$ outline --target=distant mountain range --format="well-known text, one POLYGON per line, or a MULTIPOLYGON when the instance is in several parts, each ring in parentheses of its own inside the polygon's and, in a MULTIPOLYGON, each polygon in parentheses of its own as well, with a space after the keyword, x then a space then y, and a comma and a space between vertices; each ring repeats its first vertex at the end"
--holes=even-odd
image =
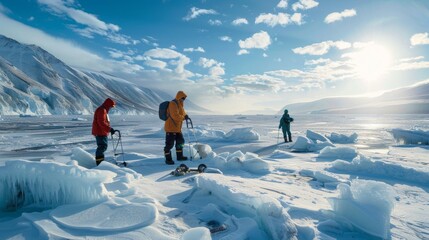
POLYGON ((309 113, 314 114, 429 114, 429 80, 427 80, 411 86, 384 92, 384 93, 376 97, 335 97, 322 99, 310 102, 290 104, 285 106, 279 113, 279 114, 283 113, 284 109, 288 109, 291 114, 305 114, 309 113))
MULTIPOLYGON (((16 115, 20 114, 39 115, 84 115, 91 114, 108 96, 117 101, 117 114, 157 114, 159 103, 175 98, 159 90, 153 90, 139 86, 123 79, 103 73, 83 71, 69 66, 38 46, 22 44, 10 38, 0 35, 0 115, 16 115)), ((186 110, 201 112, 209 111, 188 101, 186 110)))

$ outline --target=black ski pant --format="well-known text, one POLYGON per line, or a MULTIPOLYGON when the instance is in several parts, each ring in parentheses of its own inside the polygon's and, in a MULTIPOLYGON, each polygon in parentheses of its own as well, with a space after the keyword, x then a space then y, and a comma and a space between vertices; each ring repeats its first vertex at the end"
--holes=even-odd
POLYGON ((290 129, 290 124, 285 124, 287 125, 282 126, 282 131, 284 140, 286 141, 292 141, 292 137, 290 129), (287 140, 287 136, 290 139, 288 140, 287 140))
POLYGON ((182 151, 185 141, 182 133, 177 133, 167 132, 166 135, 166 137, 164 151, 165 154, 169 154, 171 149, 173 148, 175 142, 175 144, 176 151, 182 151))
POLYGON ((98 136, 94 137, 96 138, 97 147, 95 156, 97 161, 97 159, 101 160, 104 160, 104 152, 107 150, 108 146, 108 137, 106 136, 98 136))

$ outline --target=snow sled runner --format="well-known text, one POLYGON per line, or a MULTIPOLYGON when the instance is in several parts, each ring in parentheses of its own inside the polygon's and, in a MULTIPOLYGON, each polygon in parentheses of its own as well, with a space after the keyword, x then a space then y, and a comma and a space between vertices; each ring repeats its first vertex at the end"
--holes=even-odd
POLYGON ((201 173, 205 172, 205 171, 207 167, 205 164, 200 164, 196 169, 192 168, 190 168, 186 165, 184 164, 180 164, 175 170, 171 172, 171 175, 176 176, 182 176, 189 173, 201 173))

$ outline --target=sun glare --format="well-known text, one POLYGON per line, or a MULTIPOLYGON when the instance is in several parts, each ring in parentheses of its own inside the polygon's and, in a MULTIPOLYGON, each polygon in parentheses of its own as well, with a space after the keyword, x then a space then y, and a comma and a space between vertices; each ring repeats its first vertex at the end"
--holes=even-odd
POLYGON ((367 82, 377 81, 377 80, 381 79, 383 75, 387 72, 390 66, 391 62, 391 55, 390 51, 386 48, 382 46, 374 44, 372 44, 365 47, 360 51, 353 54, 352 58, 352 62, 354 66, 357 75, 362 79, 367 82))

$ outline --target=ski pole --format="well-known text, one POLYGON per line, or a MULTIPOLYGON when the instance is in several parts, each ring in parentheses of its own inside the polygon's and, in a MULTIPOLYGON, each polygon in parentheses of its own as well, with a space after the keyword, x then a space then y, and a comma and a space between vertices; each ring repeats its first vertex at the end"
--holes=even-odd
POLYGON ((121 150, 122 160, 123 162, 125 166, 126 164, 124 158, 124 154, 122 141, 121 132, 119 130, 115 130, 117 131, 119 135, 118 142, 119 142, 121 146, 121 150))
POLYGON ((124 154, 122 142, 121 133, 119 130, 115 130, 113 134, 111 136, 113 144, 112 144, 114 152, 114 157, 116 162, 117 158, 117 155, 122 155, 122 161, 124 166, 126 166, 126 163, 124 159, 124 154), (116 133, 118 133, 118 138, 116 142, 116 144, 113 137, 113 135, 116 133), (116 153, 117 147, 118 149, 119 143, 121 147, 121 153, 116 153))
POLYGON ((189 128, 189 122, 190 122, 191 126, 193 126, 192 123, 192 121, 188 121, 189 120, 191 119, 189 118, 187 118, 186 121, 187 130, 188 144, 189 153, 190 161, 192 161, 193 157, 192 153, 191 152, 191 147, 190 145, 191 143, 189 131, 190 131, 189 128))
POLYGON ((280 129, 278 128, 277 142, 278 145, 279 142, 279 137, 280 129))
MULTIPOLYGON (((192 120, 189 118, 188 117, 187 123, 188 131, 190 131, 188 125, 188 119, 191 126, 192 132, 195 142, 196 145, 198 145, 198 140, 195 134, 192 120)), ((198 153, 199 155, 199 151, 198 148, 194 150, 198 151, 196 153, 192 155, 191 159, 198 153)), ((200 158, 201 159, 202 159, 201 155, 200 158)))

